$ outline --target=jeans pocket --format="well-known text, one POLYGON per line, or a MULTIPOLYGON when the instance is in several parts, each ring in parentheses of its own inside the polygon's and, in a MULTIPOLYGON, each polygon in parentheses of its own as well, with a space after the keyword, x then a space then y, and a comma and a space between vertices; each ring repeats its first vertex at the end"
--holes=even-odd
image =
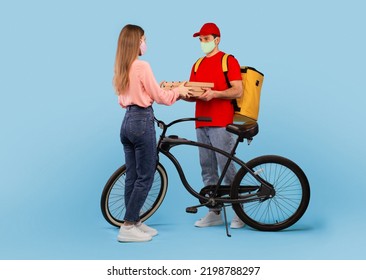
POLYGON ((129 123, 129 133, 134 136, 141 136, 146 132, 147 118, 146 116, 136 116, 130 120, 129 123))

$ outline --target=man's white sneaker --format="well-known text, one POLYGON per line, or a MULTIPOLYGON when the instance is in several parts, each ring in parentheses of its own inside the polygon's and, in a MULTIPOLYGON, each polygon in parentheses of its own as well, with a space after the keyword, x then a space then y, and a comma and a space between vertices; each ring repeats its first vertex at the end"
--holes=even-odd
POLYGON ((194 226, 195 225, 197 227, 207 227, 211 226, 220 225, 224 223, 221 217, 221 214, 218 214, 213 211, 209 211, 207 215, 199 220, 195 222, 194 226))
POLYGON ((136 225, 126 226, 122 225, 120 228, 119 233, 117 239, 121 242, 144 242, 149 241, 153 238, 148 234, 144 232, 135 226, 136 225))
POLYGON ((136 224, 136 227, 142 231, 148 234, 153 237, 154 235, 155 237, 158 233, 159 232, 155 229, 146 225, 146 224, 140 222, 136 224))
POLYGON ((245 226, 245 224, 235 213, 235 215, 232 220, 231 223, 230 228, 236 229, 241 228, 245 226))

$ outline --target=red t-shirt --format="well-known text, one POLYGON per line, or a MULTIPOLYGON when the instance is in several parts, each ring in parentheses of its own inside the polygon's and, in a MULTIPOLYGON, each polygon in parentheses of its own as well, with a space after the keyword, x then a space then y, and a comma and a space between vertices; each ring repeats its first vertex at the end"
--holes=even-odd
MULTIPOLYGON (((224 127, 233 122, 234 109, 230 99, 216 99, 216 98, 209 101, 204 101, 197 99, 195 115, 197 117, 212 117, 212 122, 196 122, 196 128, 207 126, 224 127)), ((222 91, 227 89, 228 87, 222 68, 222 58, 224 53, 220 51, 212 57, 205 57, 201 62, 196 73, 194 73, 194 64, 191 71, 190 81, 195 82, 207 82, 214 83, 214 90, 222 91)), ((232 56, 228 56, 228 77, 229 81, 242 80, 241 75, 240 66, 237 60, 232 56)))

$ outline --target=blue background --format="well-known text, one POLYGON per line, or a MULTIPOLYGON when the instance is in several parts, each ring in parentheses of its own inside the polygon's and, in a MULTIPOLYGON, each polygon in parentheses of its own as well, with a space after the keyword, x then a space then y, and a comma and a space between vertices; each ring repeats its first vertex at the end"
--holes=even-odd
MULTIPOLYGON (((336 1, 185 1, 180 4, 169 1, 26 1, 14 0, 0 3, 0 120, 1 124, 0 153, 0 222, 0 259, 340 259, 365 259, 366 229, 365 146, 364 106, 366 102, 364 81, 365 49, 365 5, 362 0, 336 1), (286 231, 271 233, 255 231, 249 228, 231 231, 232 238, 226 237, 224 227, 198 229, 193 226, 194 221, 207 212, 201 208, 196 216, 185 213, 185 207, 196 204, 195 200, 184 190, 172 165, 162 158, 169 174, 169 191, 161 208, 148 222, 161 232, 152 242, 141 244, 121 244, 116 241, 118 229, 111 226, 103 219, 99 206, 100 194, 107 179, 124 160, 119 137, 119 128, 124 112, 118 105, 112 86, 113 66, 117 40, 121 28, 128 23, 141 25, 146 31, 148 51, 143 58, 151 64, 157 80, 187 80, 193 62, 202 55, 197 39, 191 37, 207 21, 217 22, 222 34, 220 49, 235 55, 242 65, 254 66, 265 74, 260 115, 260 133, 249 147, 242 145, 238 155, 246 160, 264 154, 279 154, 295 160, 308 175, 312 192, 311 202, 305 216, 295 225, 286 231)), ((177 118, 194 116, 194 104, 179 101, 171 107, 154 105, 156 116, 167 121, 177 118)), ((177 127, 177 133, 183 137, 195 138, 193 123, 177 127)), ((196 162, 196 151, 182 151, 182 162, 187 165, 196 162)), ((189 165, 193 182, 200 182, 199 171, 189 165)))

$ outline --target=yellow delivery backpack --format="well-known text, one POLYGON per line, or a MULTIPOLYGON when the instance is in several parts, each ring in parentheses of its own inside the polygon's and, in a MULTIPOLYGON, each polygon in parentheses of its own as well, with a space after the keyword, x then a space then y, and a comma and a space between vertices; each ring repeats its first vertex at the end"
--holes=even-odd
MULTIPOLYGON (((233 100, 234 110, 234 122, 240 122, 257 121, 259 112, 260 102, 260 97, 262 85, 264 79, 264 75, 253 67, 245 66, 241 66, 241 72, 243 87, 243 93, 241 97, 233 100)), ((225 75, 226 80, 229 87, 230 87, 230 83, 227 76, 228 68, 228 58, 229 54, 225 54, 222 59, 222 69, 225 75)), ((195 65, 194 72, 196 72, 203 58, 198 59, 195 65)))

